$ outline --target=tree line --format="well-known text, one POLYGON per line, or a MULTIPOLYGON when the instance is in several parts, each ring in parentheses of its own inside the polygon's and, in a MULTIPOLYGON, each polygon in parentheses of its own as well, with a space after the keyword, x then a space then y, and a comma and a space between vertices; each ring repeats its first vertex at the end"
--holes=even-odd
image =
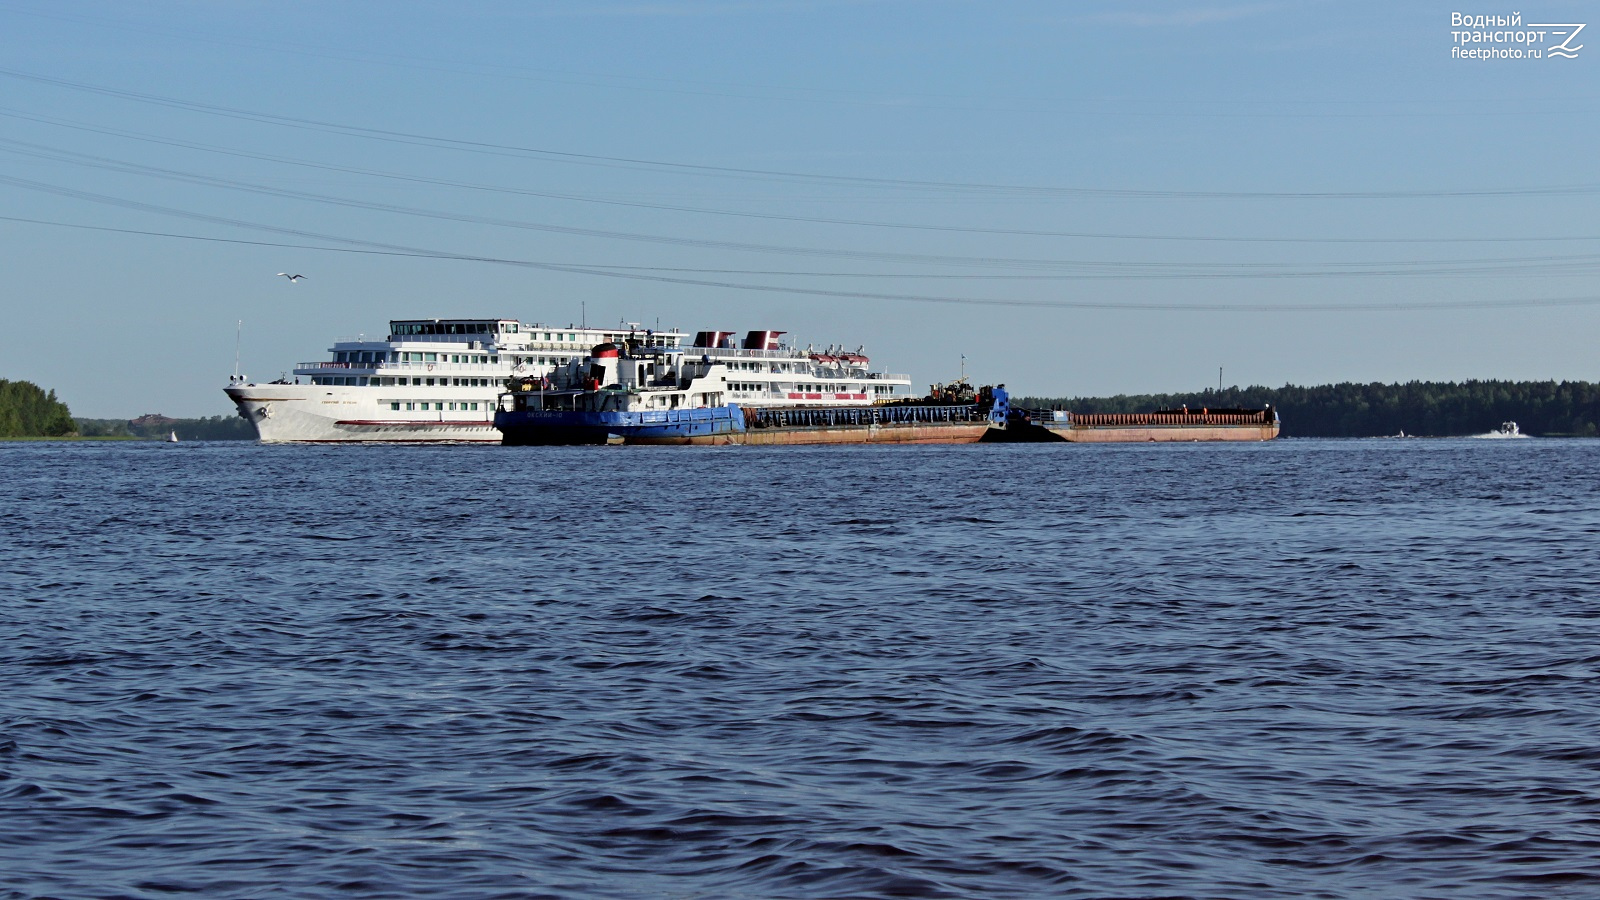
POLYGON ((67 405, 57 399, 53 390, 47 392, 31 382, 0 379, 0 438, 29 437, 54 437, 69 436, 77 430, 67 405))
POLYGON ((76 420, 79 433, 86 437, 110 437, 152 439, 165 439, 171 433, 176 433, 180 440, 255 440, 257 436, 249 422, 236 415, 173 419, 149 415, 136 420, 80 418, 76 420))
POLYGON ((1329 385, 1208 389, 1200 392, 1099 397, 1022 397, 1013 404, 1027 408, 1065 409, 1085 413, 1144 413, 1160 408, 1258 408, 1270 404, 1278 410, 1284 437, 1365 437, 1404 434, 1424 436, 1462 436, 1493 431, 1506 421, 1515 421, 1524 433, 1547 436, 1600 436, 1600 384, 1588 382, 1472 381, 1463 382, 1343 383, 1329 385))

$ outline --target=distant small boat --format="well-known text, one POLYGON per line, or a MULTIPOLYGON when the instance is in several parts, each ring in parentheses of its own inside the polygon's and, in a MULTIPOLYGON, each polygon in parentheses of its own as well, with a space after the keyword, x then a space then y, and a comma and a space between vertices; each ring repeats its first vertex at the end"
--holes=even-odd
POLYGON ((171 443, 175 443, 180 442, 174 430, 169 431, 169 436, 166 440, 166 442, 171 443))
POLYGON ((1481 439, 1525 439, 1531 436, 1521 433, 1518 424, 1514 421, 1505 421, 1497 431, 1472 436, 1481 439))

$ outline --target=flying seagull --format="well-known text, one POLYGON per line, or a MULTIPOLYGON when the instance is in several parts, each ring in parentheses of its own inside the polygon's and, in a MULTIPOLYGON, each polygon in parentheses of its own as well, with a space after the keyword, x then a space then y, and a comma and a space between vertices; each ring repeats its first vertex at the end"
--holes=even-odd
POLYGON ((289 279, 291 283, 294 283, 305 278, 305 276, 298 274, 292 274, 281 272, 278 275, 289 279))

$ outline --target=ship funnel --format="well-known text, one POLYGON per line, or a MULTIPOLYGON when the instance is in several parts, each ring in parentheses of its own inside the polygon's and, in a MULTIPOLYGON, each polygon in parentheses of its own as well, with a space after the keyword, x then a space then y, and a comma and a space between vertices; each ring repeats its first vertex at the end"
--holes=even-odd
POLYGON ((781 335, 787 333, 782 331, 749 331, 743 343, 743 349, 752 350, 775 350, 779 349, 781 335))
POLYGON ((587 388, 596 389, 605 385, 616 383, 619 379, 619 348, 614 343, 602 343, 591 349, 587 388))

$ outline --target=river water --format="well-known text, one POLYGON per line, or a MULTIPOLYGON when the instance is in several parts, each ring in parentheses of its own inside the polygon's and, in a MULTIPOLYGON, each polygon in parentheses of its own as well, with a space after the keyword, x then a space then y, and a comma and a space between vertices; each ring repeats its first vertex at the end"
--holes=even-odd
POLYGON ((1245 445, 731 448, 267 447, 235 443, 0 443, 0 896, 7 897, 1150 897, 1599 897, 1600 885, 1600 441, 1288 441, 1245 445))

